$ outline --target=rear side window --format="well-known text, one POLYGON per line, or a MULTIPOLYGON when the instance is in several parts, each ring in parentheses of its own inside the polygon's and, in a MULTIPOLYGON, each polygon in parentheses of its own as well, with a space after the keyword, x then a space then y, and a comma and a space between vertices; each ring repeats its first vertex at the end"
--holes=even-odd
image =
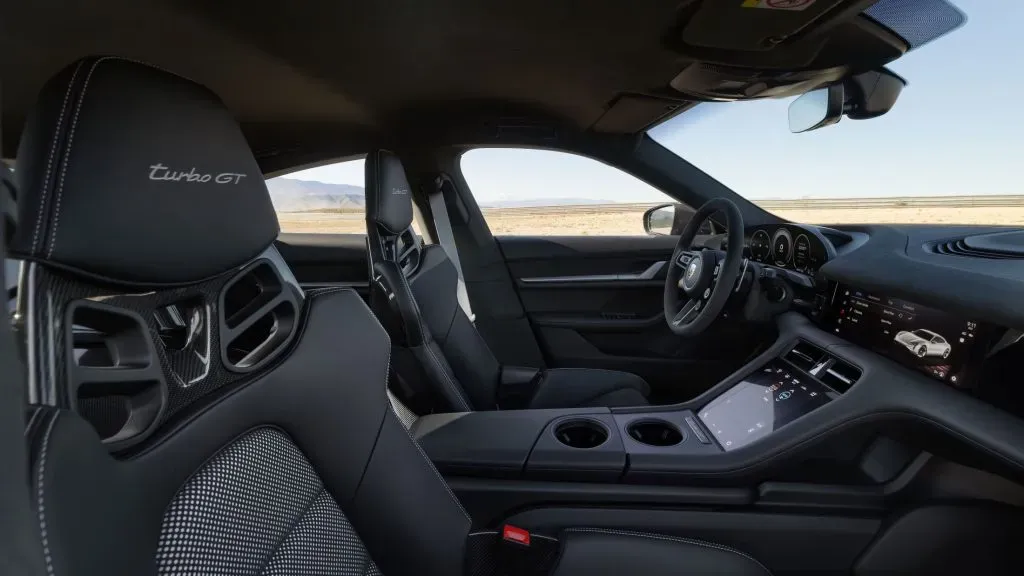
POLYGON ((650 185, 623 171, 593 159, 559 151, 515 148, 481 148, 466 152, 461 158, 461 171, 493 235, 556 236, 588 235, 593 236, 638 236, 647 234, 643 222, 643 213, 653 206, 676 202, 672 198, 650 185))
POLYGON ((364 159, 358 158, 294 172, 267 180, 267 184, 283 233, 296 233, 365 234, 364 159))

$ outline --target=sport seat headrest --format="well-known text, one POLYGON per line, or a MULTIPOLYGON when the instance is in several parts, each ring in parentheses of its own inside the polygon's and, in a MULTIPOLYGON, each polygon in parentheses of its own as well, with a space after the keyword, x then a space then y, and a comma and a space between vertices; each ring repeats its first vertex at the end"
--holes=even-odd
POLYGON ((15 256, 113 282, 147 285, 183 284, 203 280, 242 265, 262 252, 278 236, 279 224, 260 170, 236 121, 215 94, 194 82, 149 66, 115 57, 93 57, 72 64, 46 84, 27 123, 16 160, 16 176, 20 189, 19 224, 10 250, 15 256))
POLYGON ((369 221, 383 227, 385 231, 395 235, 401 234, 412 225, 413 217, 411 192, 403 165, 396 155, 386 150, 377 150, 368 154, 365 163, 366 216, 369 221))

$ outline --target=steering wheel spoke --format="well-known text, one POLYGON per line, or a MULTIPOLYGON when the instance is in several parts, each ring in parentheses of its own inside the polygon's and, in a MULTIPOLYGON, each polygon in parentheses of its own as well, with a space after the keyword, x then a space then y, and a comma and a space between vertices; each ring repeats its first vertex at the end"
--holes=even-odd
POLYGON ((694 258, 699 258, 699 253, 694 251, 689 250, 685 250, 679 252, 674 262, 673 263, 678 266, 684 269, 688 267, 691 262, 694 258))
POLYGON ((703 306, 703 301, 698 299, 692 299, 687 301, 673 319, 673 325, 680 326, 690 323, 699 313, 703 306))

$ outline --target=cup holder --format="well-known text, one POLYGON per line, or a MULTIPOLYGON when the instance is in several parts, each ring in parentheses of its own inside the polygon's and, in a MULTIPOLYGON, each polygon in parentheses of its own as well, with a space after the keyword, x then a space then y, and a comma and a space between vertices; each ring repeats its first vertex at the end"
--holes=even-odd
POLYGON ((627 429, 629 435, 635 440, 643 444, 659 447, 666 447, 676 445, 683 441, 683 436, 679 429, 673 425, 665 421, 659 420, 640 420, 630 424, 627 429))
POLYGON ((607 440, 609 435, 607 429, 600 423, 590 420, 571 420, 560 424, 555 429, 555 435, 559 442, 569 447, 583 449, 595 448, 601 445, 607 440))

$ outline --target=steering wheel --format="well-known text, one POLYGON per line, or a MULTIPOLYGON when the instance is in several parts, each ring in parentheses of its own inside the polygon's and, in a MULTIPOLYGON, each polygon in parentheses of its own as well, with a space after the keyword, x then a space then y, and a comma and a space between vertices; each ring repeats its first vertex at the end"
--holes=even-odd
POLYGON ((725 198, 716 198, 707 202, 697 210, 680 235, 669 265, 664 294, 664 310, 665 318, 671 331, 680 336, 693 336, 705 330, 720 315, 736 285, 743 264, 744 236, 744 227, 742 215, 735 203, 725 198), (700 227, 707 218, 718 211, 725 214, 728 233, 727 251, 692 249, 692 244, 700 227))

